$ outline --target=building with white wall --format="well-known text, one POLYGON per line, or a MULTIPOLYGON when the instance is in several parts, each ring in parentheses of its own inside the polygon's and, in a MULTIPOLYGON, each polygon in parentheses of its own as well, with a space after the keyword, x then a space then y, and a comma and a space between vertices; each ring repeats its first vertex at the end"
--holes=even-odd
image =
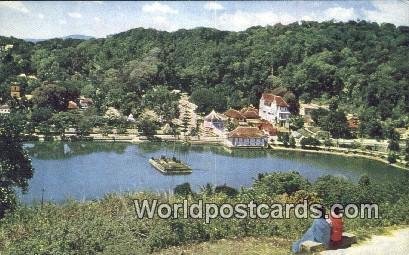
POLYGON ((285 100, 280 96, 275 95, 271 93, 263 93, 259 104, 259 115, 262 119, 275 123, 284 122, 288 120, 291 114, 289 111, 289 106, 285 100))

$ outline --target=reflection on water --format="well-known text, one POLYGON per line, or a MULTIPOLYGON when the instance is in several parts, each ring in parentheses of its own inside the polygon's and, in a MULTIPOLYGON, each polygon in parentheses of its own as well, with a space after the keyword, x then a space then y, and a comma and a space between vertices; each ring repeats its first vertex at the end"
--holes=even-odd
POLYGON ((81 155, 85 155, 98 152, 115 152, 121 155, 125 150, 128 144, 122 143, 84 142, 63 142, 53 141, 55 142, 35 143, 25 144, 24 148, 26 149, 31 156, 37 159, 50 160, 64 159, 72 157, 81 155))
POLYGON ((372 161, 364 158, 354 158, 331 155, 311 153, 278 151, 256 149, 237 149, 233 150, 211 145, 203 146, 169 142, 155 143, 143 143, 138 145, 121 143, 85 142, 72 142, 68 143, 54 142, 26 144, 26 148, 32 157, 35 170, 34 176, 30 183, 28 194, 22 196, 23 202, 30 202, 34 200, 40 200, 44 188, 44 199, 49 200, 60 201, 68 198, 83 199, 92 199, 102 197, 107 193, 133 191, 170 191, 178 184, 189 182, 195 190, 209 182, 216 185, 225 184, 235 187, 250 186, 258 173, 265 172, 281 171, 286 172, 295 170, 310 180, 314 180, 320 176, 328 174, 347 178, 356 181, 365 173, 374 181, 387 181, 392 182, 407 172, 376 161, 372 161), (159 157, 160 155, 175 156, 188 163, 193 168, 193 173, 189 175, 177 176, 165 176, 152 168, 148 161, 149 157, 159 157))

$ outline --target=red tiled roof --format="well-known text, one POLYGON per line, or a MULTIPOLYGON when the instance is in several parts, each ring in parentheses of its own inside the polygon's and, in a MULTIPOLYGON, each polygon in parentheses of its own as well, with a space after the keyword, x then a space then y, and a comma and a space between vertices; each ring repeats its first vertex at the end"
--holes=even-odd
POLYGON ((359 125, 359 118, 355 117, 350 117, 352 118, 347 119, 347 124, 350 129, 357 129, 359 125))
POLYGON ((246 118, 243 114, 238 111, 234 109, 230 109, 228 110, 223 114, 226 116, 233 119, 242 120, 246 118))
POLYGON ((285 100, 280 96, 275 95, 270 93, 263 93, 262 95, 262 99, 266 102, 264 103, 270 104, 275 101, 277 105, 283 107, 287 107, 289 106, 285 100))
POLYGON ((269 135, 273 136, 277 135, 277 128, 276 128, 270 123, 261 123, 258 127, 259 129, 264 131, 268 133, 269 135))
POLYGON ((78 105, 73 101, 69 101, 68 104, 67 108, 70 109, 78 109, 78 105))
POLYGON ((241 110, 241 114, 247 118, 250 119, 258 119, 259 117, 258 110, 252 106, 248 106, 250 107, 246 107, 241 110))
POLYGON ((240 126, 227 134, 228 138, 257 138, 264 137, 264 133, 261 131, 256 127, 246 127, 240 126))

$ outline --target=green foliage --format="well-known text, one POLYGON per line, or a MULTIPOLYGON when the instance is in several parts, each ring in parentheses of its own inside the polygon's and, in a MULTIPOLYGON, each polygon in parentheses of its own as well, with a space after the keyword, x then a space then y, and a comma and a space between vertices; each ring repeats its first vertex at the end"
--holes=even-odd
POLYGON ((331 139, 326 139, 324 140, 324 144, 326 147, 330 147, 334 145, 331 139))
POLYGON ((177 185, 174 189, 174 193, 175 195, 186 196, 193 194, 193 192, 189 183, 182 183, 184 184, 177 185))
POLYGON ((41 107, 39 108, 34 108, 31 112, 31 122, 35 123, 33 124, 38 124, 46 122, 52 117, 52 110, 49 108, 41 107))
POLYGON ((388 144, 388 148, 391 152, 392 151, 398 152, 400 150, 399 141, 395 140, 391 140, 393 139, 389 140, 388 144))
POLYGON ((390 164, 396 163, 398 158, 398 155, 395 153, 391 152, 390 154, 389 152, 387 159, 390 164))
POLYGON ((3 218, 5 212, 13 209, 16 205, 16 188, 20 188, 24 192, 26 192, 28 187, 28 181, 33 177, 33 169, 31 164, 31 160, 22 146, 21 134, 24 129, 23 123, 15 121, 13 116, 2 114, 0 114, 0 147, 1 151, 0 156, 0 218, 3 218))
POLYGON ((215 193, 223 193, 230 197, 235 197, 238 193, 238 191, 234 188, 230 187, 225 184, 224 185, 218 186, 215 187, 214 192, 215 193))
POLYGON ((219 86, 220 87, 212 88, 203 88, 203 87, 195 89, 192 91, 191 98, 192 102, 194 103, 198 106, 197 111, 203 113, 207 113, 213 110, 213 109, 220 112, 226 110, 228 107, 226 99, 225 101, 226 95, 221 87, 219 86))
POLYGON ((282 142, 285 147, 288 147, 289 146, 290 138, 289 134, 287 133, 279 133, 278 136, 278 141, 282 142))
POLYGON ((256 192, 260 194, 264 194, 268 196, 271 196, 286 193, 290 195, 299 190, 308 190, 310 186, 309 182, 297 172, 284 173, 278 172, 279 173, 264 174, 260 174, 258 178, 254 183, 253 187, 256 192))
MULTIPOLYGON (((308 102, 313 99, 325 102, 337 102, 334 112, 350 112, 369 117, 367 121, 361 121, 361 135, 382 139, 382 123, 390 119, 402 122, 409 112, 408 63, 407 27, 396 27, 390 24, 381 25, 364 21, 346 23, 322 22, 307 22, 261 27, 254 27, 241 32, 230 32, 204 28, 177 31, 171 33, 139 28, 131 30, 98 40, 68 40, 54 39, 35 44, 14 38, 0 37, 1 45, 13 44, 13 48, 0 54, 0 99, 8 101, 10 83, 16 80, 27 93, 46 94, 38 96, 35 103, 55 109, 62 109, 69 97, 55 102, 46 99, 55 94, 61 94, 60 88, 44 93, 40 92, 51 83, 66 90, 68 95, 77 96, 80 90, 85 97, 92 97, 99 112, 103 112, 109 107, 115 107, 126 115, 132 112, 136 116, 141 110, 142 95, 159 85, 166 85, 170 90, 179 89, 192 94, 192 101, 199 105, 199 112, 222 111, 230 107, 237 108, 250 104, 257 105, 261 93, 267 89, 272 89, 285 98, 290 105, 290 111, 296 114, 298 107, 298 98, 308 102), (16 77, 21 73, 36 75, 37 79, 16 77), (371 115, 371 108, 376 113, 371 115)), ((337 124, 336 131, 327 129, 334 135, 344 136, 346 131, 337 124)), ((333 118, 341 122, 342 117, 335 114, 333 118)))
POLYGON ((33 92, 33 103, 39 107, 48 107, 54 110, 59 111, 65 111, 68 105, 68 101, 72 100, 76 100, 79 94, 76 90, 71 91, 61 86, 53 84, 47 84, 37 88, 33 92))
POLYGON ((236 127, 237 129, 238 123, 235 122, 230 120, 229 118, 227 121, 226 127, 228 131, 233 131, 236 127))
POLYGON ((155 122, 147 117, 142 117, 144 118, 139 118, 136 123, 137 128, 140 133, 141 131, 141 134, 147 137, 149 138, 147 139, 152 139, 157 132, 158 126, 155 122))
POLYGON ((311 116, 315 123, 324 130, 330 132, 331 136, 335 138, 350 138, 350 131, 347 124, 347 120, 344 112, 336 110, 336 107, 332 106, 333 109, 329 111, 321 108, 312 111, 311 116))
POLYGON ((409 174, 403 174, 399 180, 388 183, 372 182, 364 175, 357 184, 344 178, 331 176, 324 176, 311 183, 297 173, 279 173, 261 174, 251 188, 243 188, 232 198, 223 193, 214 193, 210 184, 193 196, 189 196, 191 190, 189 184, 183 184, 181 196, 163 195, 151 193, 141 193, 118 195, 107 195, 101 200, 84 202, 70 201, 60 204, 45 203, 41 208, 38 204, 18 207, 14 213, 7 214, 1 222, 0 249, 4 254, 144 254, 156 252, 163 248, 199 242, 250 236, 257 237, 276 237, 282 239, 293 240, 299 237, 311 224, 311 220, 297 219, 292 216, 288 219, 252 219, 248 217, 244 219, 230 219, 214 218, 206 225, 202 220, 189 218, 170 219, 146 218, 135 220, 135 216, 133 200, 156 199, 163 203, 181 203, 187 197, 188 204, 197 203, 198 199, 203 199, 203 203, 232 204, 253 202, 258 203, 298 203, 306 199, 309 203, 321 202, 327 206, 337 203, 378 203, 380 210, 380 219, 344 219, 346 231, 356 233, 360 236, 378 232, 379 228, 408 224, 409 174))
POLYGON ((311 137, 303 137, 300 142, 302 148, 306 149, 311 148, 315 148, 320 145, 320 141, 318 139, 311 137))
POLYGON ((289 140, 289 145, 290 147, 295 148, 296 146, 296 142, 295 138, 291 136, 289 140))
POLYGON ((290 128, 293 130, 298 130, 304 127, 304 121, 303 117, 294 115, 293 114, 290 118, 289 123, 290 121, 290 128))
POLYGON ((173 118, 177 118, 179 115, 178 101, 179 97, 177 94, 173 93, 165 86, 157 86, 152 89, 146 92, 143 99, 144 106, 146 106, 150 109, 156 112, 160 118, 164 123, 169 123, 173 118))
POLYGON ((367 109, 366 109, 361 113, 360 118, 360 122, 359 129, 361 134, 366 135, 372 138, 380 139, 384 137, 384 132, 382 124, 380 120, 378 112, 376 108, 372 107, 371 107, 367 109))

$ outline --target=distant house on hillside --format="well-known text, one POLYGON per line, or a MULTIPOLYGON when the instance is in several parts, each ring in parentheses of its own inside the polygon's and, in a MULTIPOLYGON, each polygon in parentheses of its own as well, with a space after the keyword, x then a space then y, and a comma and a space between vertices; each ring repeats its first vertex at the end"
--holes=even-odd
POLYGON ((79 101, 79 106, 80 104, 81 109, 86 109, 93 105, 94 103, 92 99, 90 98, 81 97, 79 101))
POLYGON ((255 127, 248 127, 240 126, 235 129, 227 134, 227 145, 231 147, 264 147, 267 143, 267 137, 259 128, 255 127))
POLYGON ((347 120, 347 124, 350 130, 353 132, 357 131, 359 126, 360 122, 358 117, 351 114, 349 114, 346 116, 347 120))
POLYGON ((300 106, 299 111, 299 115, 302 116, 307 124, 312 122, 312 120, 311 115, 314 110, 323 109, 327 109, 328 111, 328 105, 321 105, 310 103, 309 104, 301 103, 300 106))
POLYGON ((310 104, 301 103, 300 106, 299 111, 299 115, 302 116, 307 117, 311 117, 311 113, 315 110, 319 109, 320 107, 319 105, 310 103, 310 104))
POLYGON ((73 101, 69 101, 68 104, 67 108, 68 110, 72 110, 79 109, 78 105, 73 101))
POLYGON ((289 120, 290 114, 291 114, 288 109, 289 106, 285 100, 280 96, 275 95, 271 93, 263 93, 259 104, 259 115, 262 119, 267 120, 267 121, 276 123, 289 120))
POLYGON ((6 103, 5 105, 1 105, 0 108, 0 114, 9 114, 11 109, 10 110, 10 105, 9 107, 6 103))
POLYGON ((21 96, 21 89, 19 85, 15 84, 13 84, 10 88, 10 95, 11 97, 19 99, 21 96))

